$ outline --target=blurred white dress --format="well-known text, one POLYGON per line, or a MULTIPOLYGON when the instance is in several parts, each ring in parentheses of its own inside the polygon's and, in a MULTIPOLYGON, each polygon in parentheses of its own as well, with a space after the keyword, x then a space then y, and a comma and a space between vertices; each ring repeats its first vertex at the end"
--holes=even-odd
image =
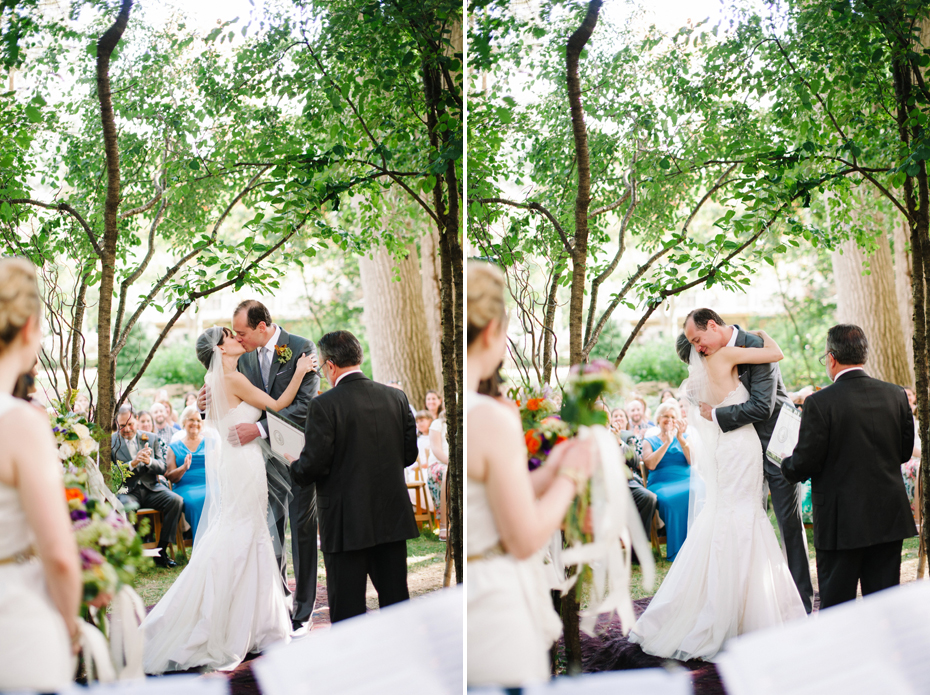
MULTIPOLYGON (((692 405, 688 422, 696 424, 698 437, 692 437, 692 465, 698 465, 706 487, 706 500, 661 587, 628 636, 649 654, 681 660, 699 659, 712 660, 730 637, 806 617, 805 609, 762 503, 763 474, 761 442, 752 424, 727 433, 700 416, 699 410, 692 405), (699 465, 694 458, 704 456, 699 465)), ((717 407, 745 402, 750 395, 741 383, 717 407)))
MULTIPOLYGON (((208 479, 212 507, 201 524, 189 563, 142 624, 144 632, 144 671, 151 674, 202 667, 223 670, 232 670, 251 652, 260 652, 273 643, 290 638, 291 622, 267 521, 268 493, 264 456, 257 440, 242 446, 231 446, 223 438, 218 448, 215 483, 208 479)), ((217 431, 224 433, 235 424, 258 422, 261 412, 258 408, 242 402, 222 418, 217 431)))
MULTIPOLYGON (((561 622, 553 607, 543 564, 544 548, 536 556, 520 561, 501 550, 500 537, 489 505, 485 485, 468 478, 466 494, 468 529, 466 542, 468 562, 466 587, 467 595, 467 683, 469 687, 488 685, 514 686, 544 682, 550 677, 548 650, 561 633, 561 622)), ((467 413, 494 401, 488 397, 470 391, 466 397, 467 413)))
MULTIPOLYGON (((0 483, 0 560, 9 560, 0 564, 0 677, 0 691, 33 690, 51 692, 63 690, 72 682, 75 666, 65 623, 48 594, 42 565, 38 557, 17 561, 16 557, 35 544, 35 537, 28 523, 16 489, 0 483)), ((0 417, 14 407, 31 407, 7 394, 0 394, 0 417)), ((49 503, 63 503, 63 500, 51 499, 49 503)), ((59 493, 49 490, 56 498, 59 493)))

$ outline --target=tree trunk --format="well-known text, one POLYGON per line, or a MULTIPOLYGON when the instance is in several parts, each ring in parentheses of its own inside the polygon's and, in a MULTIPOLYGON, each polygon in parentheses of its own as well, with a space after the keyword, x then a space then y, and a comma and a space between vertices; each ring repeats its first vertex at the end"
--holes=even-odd
POLYGON ((439 236, 435 228, 430 228, 421 238, 421 276, 423 301, 428 339, 432 351, 434 378, 432 387, 442 391, 442 367, 441 356, 439 347, 442 335, 441 314, 440 309, 441 301, 440 297, 441 273, 439 259, 439 236))
POLYGON ((360 257, 359 262, 364 310, 363 317, 368 339, 371 363, 374 380, 384 383, 394 380, 399 380, 411 404, 418 410, 424 408, 426 390, 436 387, 432 349, 430 345, 423 302, 419 263, 415 246, 410 244, 406 258, 398 262, 382 247, 375 249, 371 257, 360 257), (393 274, 396 265, 399 275, 393 274))
POLYGON ((837 296, 837 321, 841 323, 852 323, 861 327, 869 340, 868 370, 871 375, 879 379, 904 386, 912 383, 912 377, 908 365, 894 282, 894 271, 888 239, 883 230, 877 234, 878 248, 868 259, 871 273, 863 276, 865 256, 852 239, 842 243, 832 257, 837 296))
POLYGON ((596 25, 602 0, 591 0, 585 18, 580 26, 568 39, 566 54, 567 86, 578 176, 574 215, 575 228, 572 249, 572 275, 569 318, 570 338, 570 363, 574 365, 581 361, 583 345, 582 334, 587 261, 588 233, 588 213, 591 197, 590 162, 578 67, 580 56, 596 25))
MULTIPOLYGON (((894 232, 894 272, 896 296, 901 324, 902 334, 904 339, 909 373, 913 376, 914 370, 914 358, 913 347, 914 325, 913 316, 914 308, 912 292, 912 253, 906 248, 909 244, 909 229, 905 219, 896 219, 893 226, 894 232)), ((913 379, 909 385, 914 386, 913 379)))
POLYGON ((111 359, 111 312, 113 297, 117 242, 119 233, 117 215, 120 202, 120 166, 117 133, 110 89, 109 68, 110 58, 127 25, 133 1, 123 0, 119 14, 113 25, 102 35, 97 44, 97 87, 101 113, 107 176, 107 188, 103 215, 104 229, 100 255, 101 269, 98 315, 98 402, 95 420, 107 435, 101 443, 99 460, 101 469, 106 472, 110 466, 110 435, 113 429, 114 366, 111 359))

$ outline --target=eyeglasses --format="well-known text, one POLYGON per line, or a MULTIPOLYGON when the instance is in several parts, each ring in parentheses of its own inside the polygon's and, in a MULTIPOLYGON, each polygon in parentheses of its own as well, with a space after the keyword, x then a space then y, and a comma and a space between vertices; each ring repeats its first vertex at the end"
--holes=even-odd
POLYGON ((825 366, 827 356, 832 355, 832 352, 827 352, 819 358, 819 361, 822 366, 825 366))

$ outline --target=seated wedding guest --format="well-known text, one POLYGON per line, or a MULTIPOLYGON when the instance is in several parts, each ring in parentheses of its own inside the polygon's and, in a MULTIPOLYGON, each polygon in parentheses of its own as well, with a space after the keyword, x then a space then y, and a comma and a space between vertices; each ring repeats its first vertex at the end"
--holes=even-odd
POLYGON ((184 498, 184 516, 191 528, 191 536, 195 537, 203 510, 206 488, 205 451, 205 441, 202 435, 202 422, 199 409, 195 406, 189 406, 182 412, 181 419, 185 434, 183 438, 170 444, 167 450, 167 464, 165 477, 172 483, 172 491, 184 498))
POLYGON ((649 420, 646 402, 641 396, 635 395, 627 402, 626 409, 629 421, 629 429, 634 432, 640 440, 644 439, 646 431, 650 428, 655 426, 655 423, 649 420))
MULTIPOLYGON (((195 406, 196 408, 198 395, 195 391, 190 391, 185 394, 184 399, 184 408, 195 406)), ((182 412, 181 422, 183 423, 183 410, 182 412)))
POLYGON ((618 435, 622 455, 631 473, 628 483, 631 494, 641 518, 645 535, 649 537, 653 517, 658 505, 657 495, 646 487, 640 471, 640 465, 641 458, 636 452, 632 444, 621 440, 618 435))
POLYGON ((35 407, 45 413, 47 409, 40 403, 34 399, 34 395, 37 391, 37 386, 36 381, 38 374, 38 360, 36 360, 30 370, 20 375, 14 387, 12 394, 14 397, 24 401, 35 407))
POLYGON ((123 404, 118 411, 116 421, 117 432, 113 434, 111 441, 111 454, 113 462, 127 462, 131 469, 127 482, 128 494, 118 496, 125 505, 135 508, 151 508, 160 512, 162 518, 161 535, 158 540, 159 556, 155 558, 155 564, 161 567, 173 567, 177 564, 166 555, 167 546, 174 540, 177 526, 184 506, 183 499, 160 481, 159 476, 164 475, 167 469, 160 438, 137 430, 137 424, 131 406, 123 404))
POLYGON ((915 392, 911 389, 906 387, 905 391, 912 414, 916 416, 917 408, 917 401, 915 392))
POLYGON ((435 507, 438 511, 440 526, 439 540, 446 540, 446 517, 445 478, 448 466, 448 445, 446 419, 442 410, 439 418, 433 420, 429 428, 430 446, 427 483, 433 497, 435 507))
POLYGON ((417 431, 417 440, 418 448, 422 455, 427 456, 430 449, 430 434, 429 430, 432 422, 432 418, 429 412, 425 410, 415 412, 415 420, 417 431))
POLYGON ((476 392, 480 381, 493 375, 506 350, 506 320, 503 276, 494 265, 469 260, 467 284, 467 316, 466 473, 468 477, 466 500, 468 527, 466 546, 468 568, 467 595, 467 685, 473 687, 494 685, 512 687, 549 680, 549 648, 561 633, 561 622, 553 607, 540 553, 560 527, 570 503, 589 477, 595 459, 587 442, 570 441, 555 447, 544 465, 529 473, 526 449, 519 414, 506 405, 476 392))
POLYGON ((425 398, 425 409, 429 411, 431 416, 434 420, 438 419, 444 412, 443 402, 439 393, 435 390, 427 390, 425 398))
POLYGON ((646 438, 643 443, 643 460, 648 471, 647 488, 657 496, 659 514, 667 529, 667 541, 666 556, 669 561, 673 561, 687 535, 690 479, 690 451, 686 440, 685 426, 681 419, 679 404, 674 401, 665 401, 657 408, 656 415, 660 432, 657 436, 646 438))
POLYGON ((171 422, 167 410, 162 402, 156 401, 151 408, 151 415, 154 422, 154 433, 164 442, 169 443, 173 440, 175 433, 181 430, 181 427, 171 422))
POLYGON ((623 407, 617 407, 612 410, 610 414, 610 427, 618 434, 625 431, 629 431, 629 419, 623 407))
POLYGON ((661 403, 667 400, 678 400, 675 395, 673 391, 669 389, 663 389, 659 395, 659 402, 661 403))
POLYGON ((75 398, 72 410, 75 414, 87 417, 88 415, 88 410, 90 406, 90 399, 85 393, 78 393, 75 398))
POLYGON ((25 259, 7 258, 0 260, 0 442, 0 552, 0 691, 62 692, 72 685, 79 632, 78 614, 82 588, 81 569, 62 479, 62 470, 46 414, 37 411, 11 395, 17 379, 31 368, 41 343, 41 304, 34 267, 25 259))
POLYGON ((143 410, 135 413, 135 417, 137 425, 137 430, 149 433, 155 433, 156 429, 154 423, 151 413, 143 410))
POLYGON ((901 465, 901 471, 911 510, 916 521, 917 517, 917 506, 919 502, 916 498, 917 478, 920 469, 921 449, 919 426, 916 416, 916 395, 912 389, 904 388, 912 415, 914 431, 914 444, 910 460, 901 465))

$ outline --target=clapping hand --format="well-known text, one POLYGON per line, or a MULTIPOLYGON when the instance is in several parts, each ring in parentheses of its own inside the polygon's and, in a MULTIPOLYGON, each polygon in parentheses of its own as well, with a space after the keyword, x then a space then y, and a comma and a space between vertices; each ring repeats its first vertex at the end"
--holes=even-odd
POLYGON ((190 453, 189 452, 185 458, 184 465, 184 471, 189 470, 190 467, 192 462, 192 454, 190 453))

